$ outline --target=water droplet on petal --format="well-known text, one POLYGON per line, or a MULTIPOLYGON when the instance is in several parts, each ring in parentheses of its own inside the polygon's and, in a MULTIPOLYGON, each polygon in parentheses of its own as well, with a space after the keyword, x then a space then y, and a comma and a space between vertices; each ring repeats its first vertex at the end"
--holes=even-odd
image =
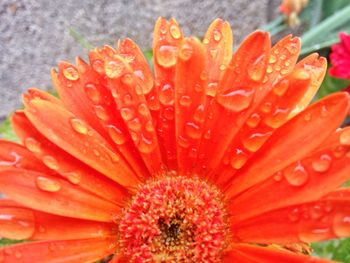
POLYGON ((248 158, 248 154, 244 152, 240 149, 237 148, 235 151, 235 153, 232 157, 230 161, 231 166, 235 169, 239 169, 247 162, 248 158))
POLYGON ((121 145, 125 143, 126 141, 126 140, 125 136, 121 130, 116 127, 112 125, 108 125, 107 128, 108 133, 112 139, 117 145, 121 145))
POLYGON ((283 175, 281 171, 278 171, 278 173, 277 171, 273 177, 274 181, 279 182, 283 179, 283 175))
POLYGON ((221 40, 222 35, 220 31, 216 30, 213 31, 213 36, 214 40, 218 42, 219 41, 221 40))
POLYGON ((194 120, 200 123, 203 123, 205 120, 205 116, 204 105, 199 105, 195 111, 193 116, 194 120))
POLYGON ((189 143, 187 139, 182 136, 178 136, 178 140, 177 141, 179 146, 184 148, 188 148, 189 147, 189 143))
POLYGON ((264 121, 266 125, 270 127, 275 129, 279 127, 283 124, 284 124, 288 117, 288 113, 289 113, 288 109, 283 109, 279 108, 275 110, 271 116, 267 116, 264 121))
POLYGON ((149 115, 149 110, 146 104, 145 103, 141 103, 138 107, 138 111, 141 115, 145 116, 149 115))
POLYGON ((96 87, 95 84, 91 83, 87 83, 84 88, 86 93, 88 97, 92 102, 96 103, 100 102, 102 98, 100 93, 96 87))
POLYGON ((122 61, 116 60, 112 61, 108 61, 105 65, 105 71, 106 75, 110 78, 117 78, 121 76, 125 68, 125 66, 122 61))
POLYGON ((210 49, 209 52, 212 58, 215 59, 218 53, 218 49, 214 48, 212 49, 210 49))
POLYGON ((277 61, 276 56, 271 54, 269 58, 269 63, 272 64, 276 62, 277 61))
POLYGON ((174 97, 175 95, 173 86, 169 84, 164 84, 159 91, 159 101, 164 105, 172 105, 174 102, 174 97))
POLYGON ((73 129, 77 132, 81 134, 82 134, 86 135, 88 131, 88 128, 86 124, 81 120, 77 118, 74 118, 70 119, 70 121, 71 124, 73 129))
POLYGON ((46 156, 44 156, 42 160, 43 160, 44 164, 50 168, 50 169, 54 170, 58 170, 59 168, 57 160, 53 157, 48 155, 46 156))
POLYGON ((173 120, 174 118, 174 108, 172 107, 166 107, 163 112, 163 115, 165 119, 169 120, 173 120))
POLYGON ((61 188, 61 186, 59 182, 55 180, 46 177, 40 176, 39 175, 36 179, 36 184, 38 188, 44 191, 51 192, 56 192, 60 190, 61 188))
POLYGON ((350 145, 350 129, 345 129, 341 132, 340 137, 340 143, 344 145, 350 145))
POLYGON ((139 119, 137 117, 127 122, 127 125, 131 130, 136 131, 140 131, 142 127, 142 125, 139 119))
POLYGON ((286 168, 284 171, 284 175, 288 183, 293 186, 300 186, 304 185, 307 181, 309 177, 308 173, 305 169, 303 165, 299 162, 296 163, 296 164, 286 168))
POLYGON ((281 96, 284 95, 284 94, 288 88, 289 86, 289 81, 286 79, 284 79, 280 81, 273 87, 273 91, 277 96, 281 96))
POLYGON ((272 106, 273 105, 269 102, 265 102, 267 103, 262 104, 260 108, 261 111, 265 113, 267 113, 271 112, 272 106))
POLYGON ((216 82, 210 82, 207 87, 206 94, 210 96, 214 97, 218 88, 218 83, 216 82))
POLYGON ((123 108, 121 108, 120 111, 122 118, 127 121, 132 119, 134 116, 134 111, 132 109, 125 107, 123 108))
POLYGON ((179 104, 185 107, 189 107, 191 105, 191 101, 192 102, 190 97, 188 96, 181 96, 180 101, 179 99, 179 104))
POLYGON ((121 79, 122 83, 126 85, 130 85, 128 86, 132 85, 134 80, 131 74, 129 73, 125 74, 124 74, 121 79))
POLYGON ((333 229, 335 234, 339 237, 348 237, 350 234, 350 215, 345 213, 346 212, 339 212, 334 216, 333 225, 333 229))
POLYGON ((250 135, 249 136, 242 139, 242 142, 245 148, 251 152, 256 152, 265 142, 270 134, 271 133, 254 133, 250 135))
POLYGON ((106 121, 109 119, 109 116, 107 112, 103 106, 99 105, 95 105, 94 108, 95 113, 97 117, 101 120, 106 121))
POLYGON ((326 172, 330 167, 332 159, 328 154, 323 154, 317 159, 312 162, 312 168, 317 172, 326 172))
POLYGON ((295 222, 299 220, 300 218, 300 210, 298 208, 294 208, 290 213, 288 216, 290 221, 293 222, 295 222))
POLYGON ((297 53, 299 49, 296 43, 293 42, 288 45, 286 45, 286 49, 292 54, 296 54, 297 53))
POLYGON ((102 60, 97 59, 93 61, 92 62, 92 66, 95 71, 100 74, 103 74, 104 73, 104 69, 103 62, 102 60))
POLYGON ((29 137, 25 139, 24 142, 25 145, 28 150, 34 153, 40 153, 41 151, 41 143, 34 139, 34 138, 29 137))
POLYGON ((171 67, 175 65, 177 60, 177 54, 178 50, 177 47, 168 45, 164 45, 160 47, 159 48, 156 52, 156 60, 160 66, 162 66, 166 68, 171 67))
POLYGON ((304 242, 308 243, 312 242, 316 242, 320 240, 325 240, 330 238, 331 236, 331 231, 330 227, 326 226, 315 226, 307 224, 303 225, 302 223, 301 228, 299 234, 299 239, 304 242))
POLYGON ((248 74, 250 78, 254 81, 258 82, 262 80, 265 74, 265 68, 263 65, 264 60, 265 56, 263 55, 262 55, 253 63, 249 64, 248 69, 248 74))
POLYGON ((316 219, 317 219, 321 218, 324 214, 323 206, 317 204, 313 206, 310 209, 310 214, 311 218, 316 219))
POLYGON ((76 68, 72 66, 68 66, 63 69, 63 75, 69 80, 70 80, 74 81, 79 79, 79 74, 76 68))
POLYGON ((181 32, 179 28, 176 24, 172 24, 170 27, 170 32, 171 36, 175 39, 179 39, 181 36, 181 32))
POLYGON ((244 88, 240 89, 234 88, 235 89, 230 89, 223 93, 219 94, 218 93, 217 99, 218 103, 222 105, 224 107, 230 110, 235 112, 239 112, 248 108, 251 104, 253 100, 254 94, 254 90, 250 89, 246 89, 244 88))
POLYGON ((259 114, 258 113, 254 113, 246 120, 246 124, 250 127, 253 128, 257 127, 261 120, 261 118, 259 114))
POLYGON ((152 121, 147 121, 145 125, 145 127, 146 131, 151 132, 155 131, 154 130, 154 127, 152 121))
POLYGON ((311 113, 306 113, 304 116, 305 121, 310 121, 312 116, 311 117, 311 113))
POLYGON ((141 134, 140 142, 139 140, 138 148, 141 153, 149 153, 155 150, 155 149, 157 145, 152 139, 148 139, 142 135, 141 134))
POLYGON ((79 173, 75 172, 66 172, 68 173, 64 173, 64 177, 68 179, 68 181, 72 183, 73 184, 79 184, 79 183, 81 179, 81 175, 79 173))
POLYGON ((186 61, 190 59, 193 53, 193 49, 191 45, 187 43, 185 43, 181 48, 179 53, 179 57, 183 60, 186 61))
POLYGON ((191 122, 187 122, 185 127, 185 131, 187 135, 191 138, 196 139, 200 138, 201 134, 201 130, 199 126, 191 122))
POLYGON ((333 153, 334 157, 339 158, 343 157, 345 155, 346 151, 345 147, 341 146, 337 146, 333 151, 333 153))

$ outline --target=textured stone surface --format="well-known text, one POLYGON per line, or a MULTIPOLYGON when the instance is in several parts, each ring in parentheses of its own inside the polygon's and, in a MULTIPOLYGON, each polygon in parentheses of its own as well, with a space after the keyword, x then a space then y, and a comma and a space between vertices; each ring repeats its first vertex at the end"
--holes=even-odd
POLYGON ((269 0, 257 0, 253 1, 241 0, 220 1, 216 0, 113 0, 86 0, 82 1, 70 0, 63 1, 43 0, 0 0, 0 118, 2 118, 12 110, 20 106, 20 94, 29 87, 34 86, 50 90, 51 84, 49 70, 61 60, 73 60, 75 56, 79 54, 85 56, 87 52, 69 33, 70 27, 81 33, 92 45, 109 44, 114 44, 116 39, 128 36, 132 38, 144 48, 150 48, 154 23, 158 16, 175 17, 179 22, 187 34, 203 35, 210 22, 217 17, 229 20, 233 28, 236 43, 241 41, 245 36, 260 25, 266 22, 269 16, 268 11, 269 0))

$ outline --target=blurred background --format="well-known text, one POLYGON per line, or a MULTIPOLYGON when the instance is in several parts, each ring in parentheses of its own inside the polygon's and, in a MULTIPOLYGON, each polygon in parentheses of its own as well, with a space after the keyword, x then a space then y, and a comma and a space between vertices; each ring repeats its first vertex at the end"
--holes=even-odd
POLYGON ((0 119, 4 119, 9 113, 20 106, 20 94, 28 88, 33 86, 49 90, 51 86, 50 73, 50 68, 56 66, 60 60, 74 61, 75 56, 79 55, 86 57, 87 51, 75 38, 77 33, 94 46, 105 44, 114 45, 118 38, 130 37, 145 50, 151 48, 153 26, 158 16, 175 17, 188 35, 202 36, 212 20, 219 17, 229 21, 233 27, 236 45, 251 32, 274 18, 278 13, 279 0, 257 0, 253 1, 239 0, 220 1, 214 0, 103 0, 99 1, 91 0, 78 1, 74 0, 59 1, 35 0, 0 0, 0 119))

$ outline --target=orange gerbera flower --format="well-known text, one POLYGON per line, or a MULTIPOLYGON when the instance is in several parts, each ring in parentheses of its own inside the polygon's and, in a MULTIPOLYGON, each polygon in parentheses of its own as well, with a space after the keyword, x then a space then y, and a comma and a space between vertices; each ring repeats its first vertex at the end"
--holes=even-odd
POLYGON ((329 262, 308 256, 308 242, 350 236, 350 188, 336 188, 350 178, 350 128, 339 128, 349 109, 349 95, 345 93, 332 94, 306 108, 319 87, 326 70, 326 60, 314 53, 297 63, 301 40, 287 36, 271 48, 268 33, 259 31, 250 34, 232 56, 232 33, 228 23, 218 19, 211 24, 202 43, 195 38, 184 38, 176 21, 159 18, 154 33, 154 77, 138 47, 130 39, 120 40, 117 49, 107 46, 90 51, 90 65, 78 58, 75 66, 65 62, 60 63, 58 71, 52 69, 52 77, 60 99, 32 87, 24 97, 25 109, 12 115, 12 125, 22 144, 1 140, 0 189, 9 199, 0 200, 0 236, 9 238, 35 241, 2 248, 0 252, 0 262, 60 262, 90 262, 114 256, 112 262, 329 262))

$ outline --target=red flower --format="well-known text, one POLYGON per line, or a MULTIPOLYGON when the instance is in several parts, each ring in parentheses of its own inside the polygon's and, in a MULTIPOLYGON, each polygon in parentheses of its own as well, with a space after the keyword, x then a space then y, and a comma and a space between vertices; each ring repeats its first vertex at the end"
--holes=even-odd
POLYGON ((344 33, 340 33, 339 37, 341 41, 340 43, 336 44, 335 44, 331 47, 331 51, 330 58, 332 66, 329 71, 330 75, 334 76, 339 78, 350 79, 350 35, 348 35, 344 33))
POLYGON ((59 63, 58 72, 52 69, 52 77, 60 99, 32 87, 24 97, 25 109, 12 115, 12 125, 22 144, 0 140, 0 190, 9 198, 0 201, 0 236, 34 241, 1 248, 0 262, 92 262, 114 255, 112 262, 330 262, 310 257, 307 242, 350 236, 350 189, 338 187, 350 177, 350 128, 338 129, 349 109, 348 93, 333 94, 307 107, 323 79, 326 69, 326 60, 314 53, 297 63, 300 46, 300 39, 287 36, 271 48, 268 33, 257 31, 249 36, 232 56, 232 34, 228 23, 218 19, 212 23, 202 43, 195 38, 184 38, 176 21, 159 18, 154 33, 154 77, 138 47, 129 39, 119 41, 117 49, 107 46, 90 51, 90 65, 78 58, 75 66, 66 62, 59 63))

